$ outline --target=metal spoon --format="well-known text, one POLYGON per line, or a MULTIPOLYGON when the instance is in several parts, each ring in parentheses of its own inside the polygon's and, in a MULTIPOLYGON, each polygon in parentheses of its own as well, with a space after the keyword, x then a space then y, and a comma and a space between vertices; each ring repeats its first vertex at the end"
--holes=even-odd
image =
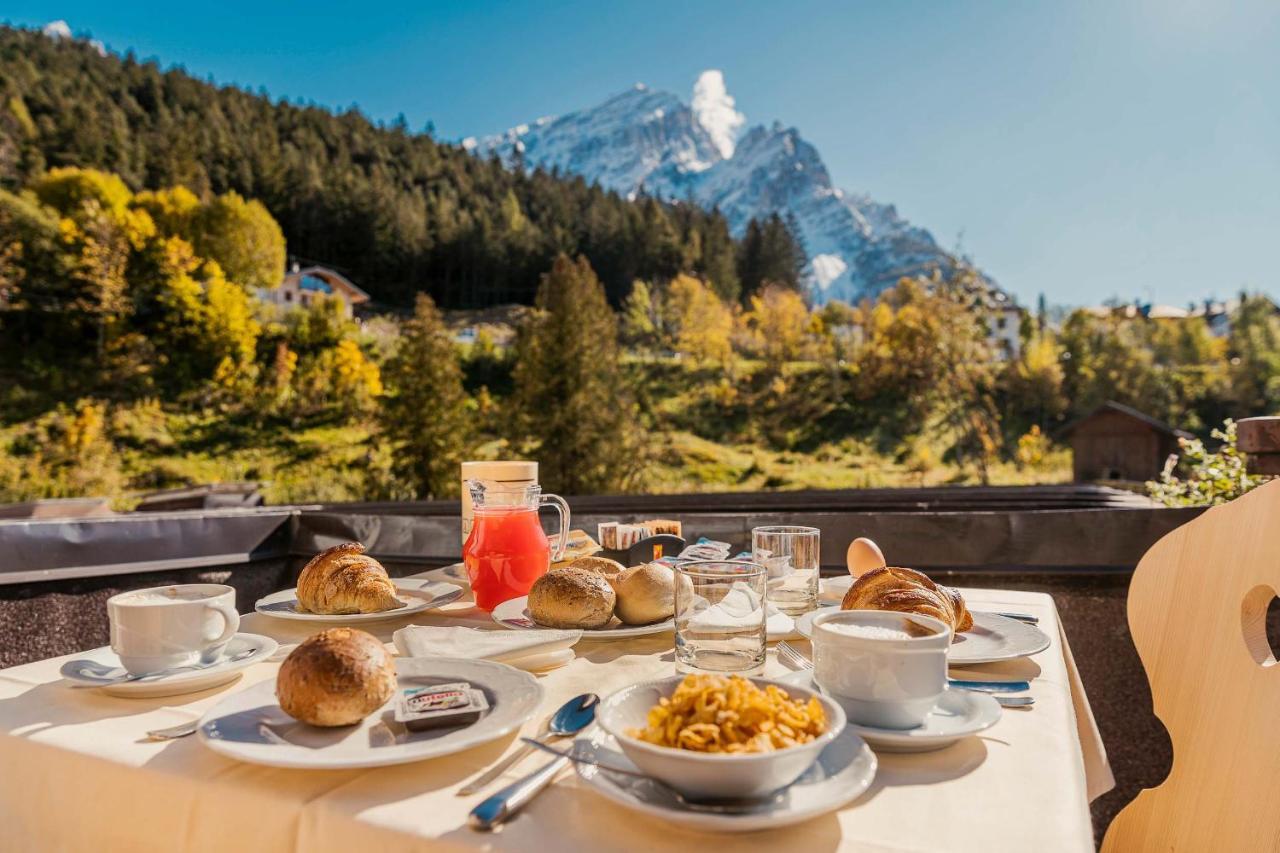
POLYGON ((243 650, 233 655, 219 658, 211 662, 186 665, 149 673, 130 675, 121 667, 105 667, 99 664, 88 662, 78 665, 76 674, 87 677, 105 679, 92 684, 76 684, 72 686, 94 688, 128 683, 158 680, 180 672, 197 671, 217 667, 247 659, 259 651, 259 647, 255 646, 243 650), (123 673, 117 677, 110 677, 115 672, 123 673))
MULTIPOLYGON (((527 776, 500 790, 476 806, 469 814, 468 823, 473 829, 492 830, 514 815, 544 789, 568 763, 569 759, 561 755, 527 776)), ((598 698, 593 694, 586 694, 582 699, 588 698, 592 701, 580 703, 573 717, 574 731, 578 731, 593 722, 598 698)))
MULTIPOLYGON (((594 719, 594 709, 599 700, 597 694, 581 694, 570 700, 555 712, 548 725, 548 730, 536 738, 538 742, 545 743, 551 740, 575 734, 580 731, 594 719)), ((477 793, 517 762, 532 752, 534 747, 525 742, 521 747, 458 789, 456 796, 467 796, 477 793)))
POLYGON ((172 740, 182 738, 194 733, 198 729, 199 723, 199 718, 190 722, 167 728, 148 731, 146 734, 148 739, 155 740, 172 740))
POLYGON ((646 780, 656 787, 666 790, 685 807, 691 810, 719 814, 743 814, 753 812, 775 801, 782 795, 780 791, 757 798, 739 799, 735 798, 706 801, 690 800, 666 783, 644 773, 620 767, 578 754, 571 750, 561 750, 549 745, 523 738, 540 750, 560 757, 576 764, 594 767, 609 773, 615 773, 646 780))

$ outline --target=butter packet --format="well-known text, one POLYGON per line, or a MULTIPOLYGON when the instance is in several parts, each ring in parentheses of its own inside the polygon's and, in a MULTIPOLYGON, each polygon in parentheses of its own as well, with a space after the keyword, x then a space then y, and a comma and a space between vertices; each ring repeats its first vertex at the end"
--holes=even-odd
POLYGON ((411 731, 418 731, 445 727, 467 725, 478 722, 490 705, 482 690, 472 688, 467 681, 447 684, 399 688, 395 709, 395 719, 411 731))

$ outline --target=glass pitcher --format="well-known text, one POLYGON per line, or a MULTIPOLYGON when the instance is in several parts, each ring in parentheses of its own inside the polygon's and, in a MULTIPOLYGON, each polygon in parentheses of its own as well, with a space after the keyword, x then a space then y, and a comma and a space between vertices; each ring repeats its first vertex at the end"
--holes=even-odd
POLYGON ((549 569, 551 562, 561 559, 567 544, 570 519, 570 508, 560 496, 542 493, 538 484, 517 485, 471 480, 465 482, 473 504, 473 526, 463 548, 463 556, 477 606, 488 612, 504 601, 527 595, 532 584, 549 569), (551 504, 558 511, 560 526, 554 553, 539 520, 538 511, 543 504, 551 504))

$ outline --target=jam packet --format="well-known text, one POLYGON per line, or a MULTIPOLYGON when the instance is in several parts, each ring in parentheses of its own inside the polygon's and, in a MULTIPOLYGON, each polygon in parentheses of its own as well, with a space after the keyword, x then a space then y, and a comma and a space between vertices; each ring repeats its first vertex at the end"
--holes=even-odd
POLYGON ((466 725, 478 722, 490 706, 483 691, 473 688, 467 681, 438 685, 403 687, 398 690, 395 709, 395 719, 411 731, 466 725))

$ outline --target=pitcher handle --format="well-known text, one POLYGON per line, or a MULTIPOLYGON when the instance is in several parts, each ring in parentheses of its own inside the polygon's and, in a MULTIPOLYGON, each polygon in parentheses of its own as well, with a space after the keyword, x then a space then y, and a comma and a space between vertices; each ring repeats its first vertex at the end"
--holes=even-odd
POLYGON ((566 501, 558 495, 547 493, 540 496, 539 501, 540 505, 552 504, 558 513, 560 525, 559 535, 552 555, 551 562, 557 562, 561 560, 567 547, 571 516, 569 507, 566 501))

